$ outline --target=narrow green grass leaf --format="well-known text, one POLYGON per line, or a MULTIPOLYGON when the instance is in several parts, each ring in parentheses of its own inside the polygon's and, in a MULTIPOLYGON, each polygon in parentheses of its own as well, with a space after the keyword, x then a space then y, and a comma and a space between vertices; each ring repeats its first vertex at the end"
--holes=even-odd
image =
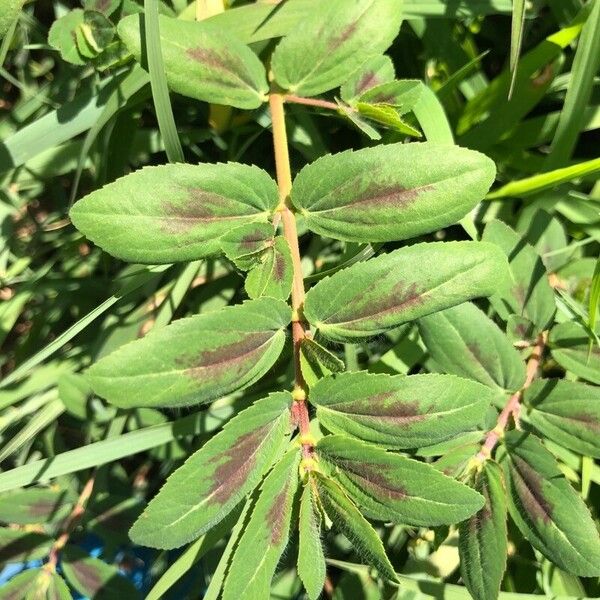
POLYGON ((184 156, 183 151, 176 127, 169 95, 162 53, 159 25, 158 0, 144 0, 144 17, 145 47, 153 99, 159 127, 163 140, 168 160, 172 163, 184 162, 184 156))
POLYGON ((325 156, 303 168, 294 181, 291 194, 292 201, 302 214, 308 228, 324 236, 355 242, 379 242, 401 240, 439 229, 455 223, 469 212, 484 196, 495 178, 495 165, 489 158, 476 152, 454 146, 426 142, 411 144, 388 144, 360 150, 325 156))
POLYGON ((194 260, 220 252, 219 238, 233 227, 250 222, 266 222, 278 203, 276 184, 266 172, 255 167, 235 163, 219 164, 203 164, 194 165, 181 164, 146 167, 113 182, 79 200, 69 212, 75 226, 109 253, 125 260, 152 264, 194 260))
POLYGON ((58 418, 65 410, 65 405, 57 399, 49 403, 29 420, 14 436, 10 438, 7 444, 3 446, 0 452, 0 462, 4 461, 7 457, 19 450, 22 446, 32 439, 50 424, 55 422, 58 418))
POLYGON ((583 27, 573 61, 570 80, 564 103, 553 140, 551 150, 546 160, 545 168, 550 171, 565 164, 570 158, 583 127, 585 120, 585 109, 590 99, 594 84, 594 79, 600 67, 600 2, 592 0, 593 7, 583 27))
POLYGON ((525 22, 526 4, 526 0, 513 0, 513 4, 511 26, 511 42, 509 58, 509 65, 511 73, 511 80, 509 89, 508 98, 510 101, 515 84, 519 57, 521 49, 525 22))
POLYGON ((596 577, 600 575, 600 536, 588 509, 581 498, 568 482, 560 470, 554 457, 535 436, 515 430, 507 433, 504 439, 506 451, 501 458, 509 495, 509 509, 511 516, 523 535, 531 544, 556 565, 570 573, 583 576, 596 577))
POLYGON ((594 175, 600 171, 600 158, 597 158, 570 166, 539 174, 520 180, 511 182, 489 193, 485 198, 489 200, 503 199, 504 198, 525 197, 576 179, 582 177, 594 175))
POLYGON ((21 364, 0 382, 0 388, 4 388, 18 381, 27 375, 37 366, 55 353, 120 300, 132 292, 156 278, 171 265, 144 268, 130 276, 130 279, 124 282, 118 291, 79 320, 64 332, 58 336, 48 345, 21 364))
POLYGON ((275 460, 281 455, 290 435, 290 417, 291 393, 279 392, 258 401, 231 420, 223 430, 187 459, 183 465, 173 473, 130 530, 130 537, 137 544, 157 548, 168 549, 182 546, 208 531, 230 513, 240 500, 257 486, 261 478, 275 460))
POLYGON ((288 543, 293 514, 297 500, 297 491, 299 482, 298 467, 300 460, 299 448, 295 448, 287 453, 266 477, 261 487, 257 501, 234 554, 230 569, 224 585, 223 600, 238 600, 242 598, 267 598, 270 594, 271 581, 279 561, 288 543))
POLYGON ((443 474, 430 465, 342 435, 328 435, 318 441, 317 454, 322 463, 328 464, 335 477, 366 516, 378 520, 420 526, 451 524, 461 521, 473 514, 483 506, 484 500, 480 494, 459 482, 443 474))
POLYGON ((305 305, 305 317, 325 336, 335 341, 350 342, 369 337, 395 328, 404 323, 464 302, 475 297, 492 295, 508 277, 506 258, 495 245, 478 242, 448 242, 415 244, 349 267, 321 281, 307 293, 305 305))
POLYGON ((472 303, 466 303, 422 318, 418 322, 421 335, 426 347, 434 361, 444 372, 473 379, 493 388, 500 388, 513 392, 519 390, 525 380, 525 369, 524 362, 507 337, 494 322, 472 303))
POLYGON ((19 467, 0 473, 0 493, 36 483, 44 483, 61 476, 102 465, 158 447, 185 436, 211 432, 217 428, 231 415, 231 407, 216 409, 212 412, 202 411, 168 423, 148 427, 64 452, 50 458, 37 460, 19 467))
POLYGON ((357 372, 340 374, 322 379, 311 389, 310 401, 317 406, 317 415, 320 423, 334 433, 348 434, 364 441, 396 449, 419 448, 439 443, 452 438, 463 432, 483 426, 484 417, 492 402, 495 393, 476 382, 451 375, 429 374, 405 376, 357 372))
POLYGON ((272 366, 282 350, 285 340, 285 329, 291 320, 291 308, 281 300, 265 297, 204 314, 177 320, 169 325, 121 347, 96 363, 88 371, 88 380, 96 393, 121 408, 141 407, 184 406, 210 402, 233 391, 243 389, 260 379, 272 366))
POLYGON ((588 325, 591 330, 595 331, 600 298, 600 257, 596 260, 596 264, 595 266, 589 293, 588 306, 588 325))

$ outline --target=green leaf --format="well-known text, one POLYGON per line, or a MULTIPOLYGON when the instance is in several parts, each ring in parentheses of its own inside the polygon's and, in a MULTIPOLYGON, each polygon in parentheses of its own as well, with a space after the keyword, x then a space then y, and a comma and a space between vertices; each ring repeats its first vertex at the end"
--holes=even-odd
POLYGON ((194 260, 220 252, 219 238, 236 226, 255 221, 266 222, 279 202, 275 183, 266 172, 254 167, 234 163, 190 165, 176 164, 144 168, 117 180, 90 194, 75 204, 69 213, 74 225, 88 237, 112 255, 131 262, 154 263, 165 263, 194 260))
POLYGON ((424 86, 420 80, 393 80, 371 87, 360 95, 359 102, 380 105, 385 105, 392 106, 398 109, 399 114, 403 115, 413 110, 420 100, 424 86))
POLYGON ((46 569, 38 568, 25 570, 14 577, 7 583, 3 584, 0 590, 0 600, 71 600, 71 595, 66 585, 60 576, 46 569))
POLYGON ((299 544, 297 570, 310 600, 317 600, 320 596, 325 582, 326 572, 326 566, 321 536, 321 526, 322 518, 315 494, 314 486, 310 478, 304 486, 301 498, 299 516, 299 544))
MULTIPOLYGON (((160 41, 168 85, 172 90, 185 96, 208 102, 229 105, 244 109, 258 108, 266 99, 268 88, 264 66, 252 51, 225 30, 212 27, 208 23, 183 21, 160 15, 159 19, 160 33, 160 41)), ((143 60, 140 36, 140 15, 131 15, 121 20, 118 27, 118 34, 139 63, 143 60)))
POLYGON ((455 223, 464 216, 482 199, 494 180, 496 167, 490 159, 479 153, 454 146, 427 142, 410 144, 390 144, 325 156, 303 168, 293 183, 291 199, 304 217, 307 227, 320 234, 337 239, 360 242, 390 241, 406 239, 442 228, 455 223))
POLYGON ((509 509, 511 516, 523 535, 532 545, 557 566, 576 575, 597 577, 600 573, 600 537, 589 511, 580 497, 565 478, 552 455, 534 435, 512 430, 505 435, 504 442, 506 451, 501 459, 509 495, 509 509))
POLYGON ((387 128, 403 134, 418 137, 422 137, 419 131, 404 121, 400 116, 401 114, 397 108, 388 104, 373 104, 365 102, 357 102, 356 107, 360 115, 369 119, 387 128))
POLYGON ((83 0, 83 5, 86 10, 91 10, 99 12, 105 15, 105 16, 109 16, 115 12, 119 7, 121 3, 121 0, 83 0))
POLYGON ((401 5, 395 0, 332 0, 317 4, 312 11, 304 13, 302 20, 278 45, 273 53, 271 65, 275 81, 284 89, 294 94, 305 96, 313 96, 337 87, 348 80, 365 62, 371 55, 383 53, 397 35, 402 19, 401 5))
POLYGON ((111 600, 117 598, 126 598, 134 600, 140 597, 133 584, 121 574, 116 566, 110 565, 96 558, 91 557, 87 553, 75 546, 67 545, 62 554, 61 566, 65 576, 70 585, 82 595, 93 600, 111 600))
POLYGON ((600 430, 600 388, 576 382, 552 379, 535 381, 524 393, 523 399, 527 408, 526 418, 534 428, 550 439, 583 455, 600 458, 600 440, 598 434, 600 430))
POLYGON ((329 435, 318 441, 317 454, 321 461, 330 465, 341 485, 357 503, 365 515, 375 519, 410 525, 427 526, 456 523, 470 516, 483 506, 483 497, 472 489, 444 475, 432 466, 341 435, 329 435))
POLYGON ((493 392, 478 383, 450 375, 429 374, 408 376, 352 372, 322 379, 311 389, 310 401, 317 406, 317 415, 320 423, 334 433, 349 434, 364 441, 398 449, 415 448, 436 444, 455 437, 460 433, 483 426, 483 420, 494 396, 493 392))
POLYGON ((285 329, 291 318, 291 310, 284 302, 271 298, 261 298, 208 313, 178 320, 163 328, 151 332, 145 337, 125 345, 93 365, 88 371, 88 379, 94 391, 114 404, 123 408, 164 406, 173 407, 209 402, 226 394, 247 387, 262 377, 272 366, 282 350, 286 338, 285 329))
POLYGON ((76 33, 84 23, 84 11, 81 9, 75 9, 68 12, 60 18, 54 21, 49 31, 48 38, 48 44, 59 51, 61 58, 67 62, 77 65, 84 65, 86 61, 79 51, 76 41, 76 33))
POLYGON ((436 364, 445 372, 476 380, 493 388, 501 388, 512 392, 520 389, 525 380, 525 367, 522 359, 506 336, 494 322, 472 303, 465 303, 425 317, 419 320, 419 329, 426 347, 436 364))
POLYGON ((270 594, 270 585, 278 563, 288 542, 298 483, 298 467, 301 455, 297 448, 288 452, 265 479, 253 511, 235 552, 223 592, 223 600, 238 600, 244 598, 268 598, 270 594))
POLYGON ((502 472, 498 464, 491 461, 486 461, 479 472, 474 475, 473 487, 485 498, 485 505, 475 514, 458 525, 459 533, 459 551, 462 579, 474 600, 492 600, 498 597, 501 582, 506 568, 508 543, 507 536, 507 501, 502 472))
POLYGON ((71 505, 65 491, 51 489, 31 488, 2 494, 0 498, 0 521, 13 524, 24 525, 44 523, 48 521, 55 521, 65 518, 69 513, 71 505))
POLYGON ((493 297, 492 301, 500 314, 516 314, 527 318, 536 325, 538 333, 547 328, 553 318, 556 309, 553 291, 548 281, 546 270, 540 257, 530 245, 509 226, 498 220, 493 220, 486 225, 482 240, 499 246, 508 258, 511 282, 507 289, 501 288, 497 295, 493 297))
POLYGON ((378 534, 336 482, 323 476, 319 473, 314 473, 315 481, 322 506, 333 523, 334 527, 342 533, 352 544, 355 550, 370 564, 379 571, 380 575, 391 581, 397 581, 397 577, 387 556, 384 547, 378 534))
POLYGON ((313 339, 305 336, 300 343, 300 367, 304 378, 309 387, 313 386, 321 379, 333 373, 343 372, 345 368, 344 362, 313 339))
POLYGON ((195 539, 216 525, 238 504, 240 500, 257 486, 264 473, 282 452, 289 438, 291 394, 281 391, 258 401, 231 420, 220 433, 211 438, 202 448, 189 457, 185 463, 173 473, 130 530, 130 537, 137 544, 159 548, 175 548, 195 539))
POLYGON ((340 96, 345 102, 349 102, 358 97, 371 88, 394 80, 395 78, 395 72, 393 63, 390 57, 385 55, 376 55, 365 62, 340 88, 340 96))
POLYGON ((47 557, 54 542, 52 538, 45 534, 29 531, 5 528, 0 528, 0 565, 10 562, 14 563, 25 562, 32 560, 42 560, 47 557))
POLYGON ((260 262, 250 270, 246 278, 245 289, 251 299, 266 296, 286 301, 292 291, 293 275, 293 263, 290 248, 284 237, 276 236, 272 246, 266 249, 260 258, 260 262))
POLYGON ((582 325, 574 321, 567 321, 552 328, 549 337, 549 344, 553 358, 564 368, 581 378, 596 384, 600 385, 600 348, 594 343, 590 348, 590 336, 582 325))
POLYGON ((4 36, 18 18, 25 1, 26 0, 0 0, 0 40, 4 36))
POLYGON ((272 224, 268 223, 258 223, 247 223, 239 226, 226 233, 221 237, 220 242, 221 247, 226 256, 230 260, 241 270, 249 270, 260 261, 261 254, 273 245, 274 241, 274 229, 272 224))
POLYGON ((354 341, 387 331, 407 322, 462 303, 476 297, 492 295, 507 276, 506 259, 495 245, 475 242, 419 243, 418 244, 381 255, 366 262, 352 265, 317 283, 306 295, 305 315, 309 322, 325 336, 336 341, 354 341))

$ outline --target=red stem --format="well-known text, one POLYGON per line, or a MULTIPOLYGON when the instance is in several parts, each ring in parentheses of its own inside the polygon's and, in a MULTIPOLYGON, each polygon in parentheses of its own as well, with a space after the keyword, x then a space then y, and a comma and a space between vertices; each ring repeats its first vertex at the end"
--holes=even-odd
POLYGON ((526 379, 521 389, 513 394, 499 415, 496 425, 487 435, 476 457, 477 462, 483 462, 489 458, 493 450, 499 441, 508 425, 511 415, 517 422, 520 409, 520 404, 523 393, 531 384, 537 373, 546 343, 547 337, 547 332, 542 332, 538 337, 532 353, 527 363, 526 374, 526 379))

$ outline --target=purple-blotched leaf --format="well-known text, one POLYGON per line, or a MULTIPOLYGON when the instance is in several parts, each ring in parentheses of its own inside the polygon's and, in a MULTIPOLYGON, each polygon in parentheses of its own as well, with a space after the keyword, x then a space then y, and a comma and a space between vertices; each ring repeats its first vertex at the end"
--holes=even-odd
POLYGON ((44 568, 31 568, 20 573, 14 577, 7 583, 3 583, 0 589, 0 600, 71 600, 71 594, 66 584, 59 575, 44 568))
POLYGON ((581 324, 574 321, 567 321, 554 326, 550 333, 548 342, 554 359, 564 368, 581 378, 600 386, 600 348, 594 341, 590 341, 590 336, 581 324))
POLYGON ((129 600, 135 600, 141 597, 131 581, 124 577, 116 566, 90 556, 76 546, 68 545, 63 552, 61 564, 65 577, 72 587, 84 596, 93 600, 113 600, 117 598, 125 598, 129 600))
POLYGON ((220 238, 220 245, 226 256, 230 260, 240 269, 246 271, 260 263, 264 253, 274 245, 274 228, 272 224, 256 222, 257 223, 248 223, 235 228, 220 238))
POLYGON ((250 298, 257 298, 266 296, 286 301, 291 292, 293 279, 293 265, 291 253, 288 243, 283 236, 276 236, 273 244, 262 253, 257 264, 249 272, 246 279, 245 288, 250 298))
POLYGON ((136 522, 130 532, 132 540, 141 545, 162 548, 178 547, 200 536, 218 523, 249 493, 257 486, 264 473, 281 454, 289 439, 291 430, 290 417, 291 393, 279 392, 258 401, 231 420, 220 433, 212 438, 167 479, 166 483, 136 522))
POLYGON ((502 472, 498 464, 488 460, 473 477, 472 486, 485 498, 485 504, 478 512, 459 524, 459 550, 462 579, 474 600, 489 600, 497 598, 506 566, 507 556, 507 501, 502 472))
POLYGON ((340 97, 346 102, 350 102, 361 95, 368 90, 383 83, 393 81, 395 77, 395 72, 393 63, 390 57, 386 55, 376 55, 363 64, 360 69, 353 74, 340 88, 340 97))
POLYGON ((349 434, 364 441, 395 449, 416 448, 432 445, 455 437, 462 432, 483 427, 484 417, 495 396, 493 392, 479 383, 450 375, 430 374, 403 376, 354 372, 321 379, 311 390, 310 401, 317 406, 317 415, 320 423, 334 433, 349 434))
POLYGON ((154 264, 194 260, 221 252, 220 238, 237 226, 254 222, 267 222, 278 203, 278 195, 275 183, 267 173, 255 167, 233 163, 221 164, 205 164, 195 165, 173 164, 144 168, 119 179, 93 192, 76 203, 70 211, 71 220, 79 230, 110 254, 127 261, 154 264))
POLYGON ((391 581, 397 581, 397 577, 387 556, 383 545, 379 536, 338 483, 315 472, 314 479, 320 502, 336 529, 340 531, 353 545, 357 552, 370 564, 379 571, 382 576, 391 581))
POLYGON ((578 382, 553 379, 536 380, 524 393, 524 402, 527 409, 524 416, 533 426, 537 430, 550 439, 585 456, 600 458, 600 388, 578 382))
POLYGON ((4 565, 8 562, 18 563, 33 560, 41 560, 47 557, 54 542, 53 538, 47 535, 33 531, 29 531, 2 527, 0 530, 0 565, 4 565))
POLYGON ((292 93, 304 96, 313 96, 337 87, 348 80, 369 58, 386 50, 398 33, 402 19, 402 11, 396 0, 330 0, 315 5, 314 9, 305 14, 298 24, 277 46, 272 56, 271 67, 277 84, 292 93))
MULTIPOLYGON (((159 19, 160 45, 163 57, 167 82, 172 90, 186 96, 208 102, 233 106, 245 109, 258 108, 266 99, 268 88, 265 69, 258 57, 245 45, 222 28, 216 28, 205 22, 186 21, 160 15, 159 19)), ((129 50, 140 63, 144 59, 140 34, 140 15, 132 15, 119 21, 118 33, 129 50)))
POLYGON ((222 600, 231 600, 269 598, 272 577, 288 542, 293 513, 295 509, 299 479, 298 468, 300 457, 299 448, 289 451, 265 478, 255 505, 235 552, 224 587, 222 600))
POLYGON ((89 369, 88 378, 95 392, 117 406, 128 408, 134 407, 183 406, 209 402, 226 394, 252 384, 265 374, 278 358, 285 341, 285 329, 291 318, 291 309, 283 301, 270 298, 261 298, 205 314, 178 320, 163 328, 151 332, 144 338, 127 344, 101 360, 89 369))
POLYGON ((468 213, 485 195, 495 178, 495 165, 488 157, 472 150, 430 142, 409 144, 390 144, 325 156, 304 167, 294 180, 291 195, 292 201, 302 214, 309 229, 327 237, 356 242, 381 242, 407 239, 454 224, 468 213))
POLYGON ((534 435, 514 430, 507 433, 504 439, 505 451, 501 457, 509 498, 509 510, 512 518, 526 539, 551 561, 562 569, 580 576, 596 577, 600 575, 600 536, 588 509, 582 499, 565 478, 552 455, 534 435))
POLYGON ((444 475, 432 466, 341 435, 329 435, 318 441, 317 453, 322 463, 329 465, 331 472, 359 506, 365 515, 375 519, 411 525, 426 526, 456 523, 470 516, 483 506, 483 497, 472 489, 444 475))
POLYGON ((302 374, 308 386, 311 387, 318 383, 319 380, 333 373, 339 373, 345 371, 345 365, 343 361, 313 339, 309 337, 305 337, 301 342, 300 347, 300 365, 302 374))
POLYGON ((509 314, 515 314, 529 319, 536 327, 535 335, 547 328, 553 317, 556 310, 553 291, 549 283, 546 270, 541 259, 534 249, 518 234, 510 227, 501 221, 494 220, 487 223, 482 237, 483 241, 495 244, 504 252, 509 261, 509 268, 510 278, 508 286, 499 287, 498 292, 491 300, 494 307, 501 316, 506 320, 509 314))
POLYGON ((325 582, 326 572, 326 566, 323 545, 321 540, 322 524, 322 517, 316 494, 317 494, 313 481, 310 477, 304 485, 301 498, 299 513, 299 545, 297 567, 298 575, 302 581, 310 600, 317 600, 320 596, 325 582))
POLYGON ((507 337, 493 321, 472 303, 465 303, 425 317, 419 320, 419 329, 424 342, 434 361, 444 372, 470 378, 496 389, 500 388, 512 392, 519 390, 525 380, 525 367, 524 362, 507 337))
POLYGON ((7 523, 23 525, 44 523, 56 521, 67 516, 73 504, 65 490, 32 488, 3 493, 0 497, 0 521, 7 523))
POLYGON ((462 303, 470 299, 493 294, 507 277, 507 259, 495 245, 478 242, 448 242, 444 243, 423 243, 400 249, 348 267, 319 282, 307 293, 304 313, 309 322, 326 337, 336 341, 349 342, 375 335, 397 327, 404 323, 462 303))

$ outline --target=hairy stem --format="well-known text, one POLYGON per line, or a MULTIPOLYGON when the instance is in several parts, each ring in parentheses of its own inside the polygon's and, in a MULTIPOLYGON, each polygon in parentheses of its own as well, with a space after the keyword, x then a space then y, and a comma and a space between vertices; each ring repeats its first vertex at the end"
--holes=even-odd
POLYGON ((65 521, 60 533, 50 550, 48 563, 46 564, 47 568, 53 571, 56 567, 60 553, 66 545, 73 530, 85 512, 85 508, 92 494, 95 481, 95 472, 88 480, 84 486, 78 498, 76 503, 71 512, 65 521))
POLYGON ((523 392, 530 386, 536 375, 539 367, 547 339, 547 332, 542 332, 538 337, 532 353, 527 363, 526 372, 526 379, 521 389, 513 394, 499 415, 495 428, 489 432, 484 441, 479 452, 476 457, 477 463, 482 463, 490 457, 493 450, 501 438, 512 416, 515 421, 517 421, 520 409, 523 392))
POLYGON ((295 214, 290 203, 290 194, 292 184, 284 110, 284 96, 273 92, 269 97, 269 101, 272 120, 272 128, 277 180, 279 190, 280 202, 278 210, 281 215, 284 236, 290 247, 293 265, 293 281, 291 297, 292 309, 292 332, 295 375, 294 401, 292 409, 292 416, 299 429, 303 452, 305 458, 311 458, 314 445, 310 431, 310 422, 306 400, 307 396, 307 386, 302 375, 300 364, 300 345, 306 334, 306 324, 303 317, 303 307, 305 294, 295 214))
POLYGON ((294 95, 288 94, 283 97, 284 102, 291 103, 299 104, 321 108, 329 110, 339 111, 339 107, 336 103, 324 100, 312 98, 306 98, 294 95))

